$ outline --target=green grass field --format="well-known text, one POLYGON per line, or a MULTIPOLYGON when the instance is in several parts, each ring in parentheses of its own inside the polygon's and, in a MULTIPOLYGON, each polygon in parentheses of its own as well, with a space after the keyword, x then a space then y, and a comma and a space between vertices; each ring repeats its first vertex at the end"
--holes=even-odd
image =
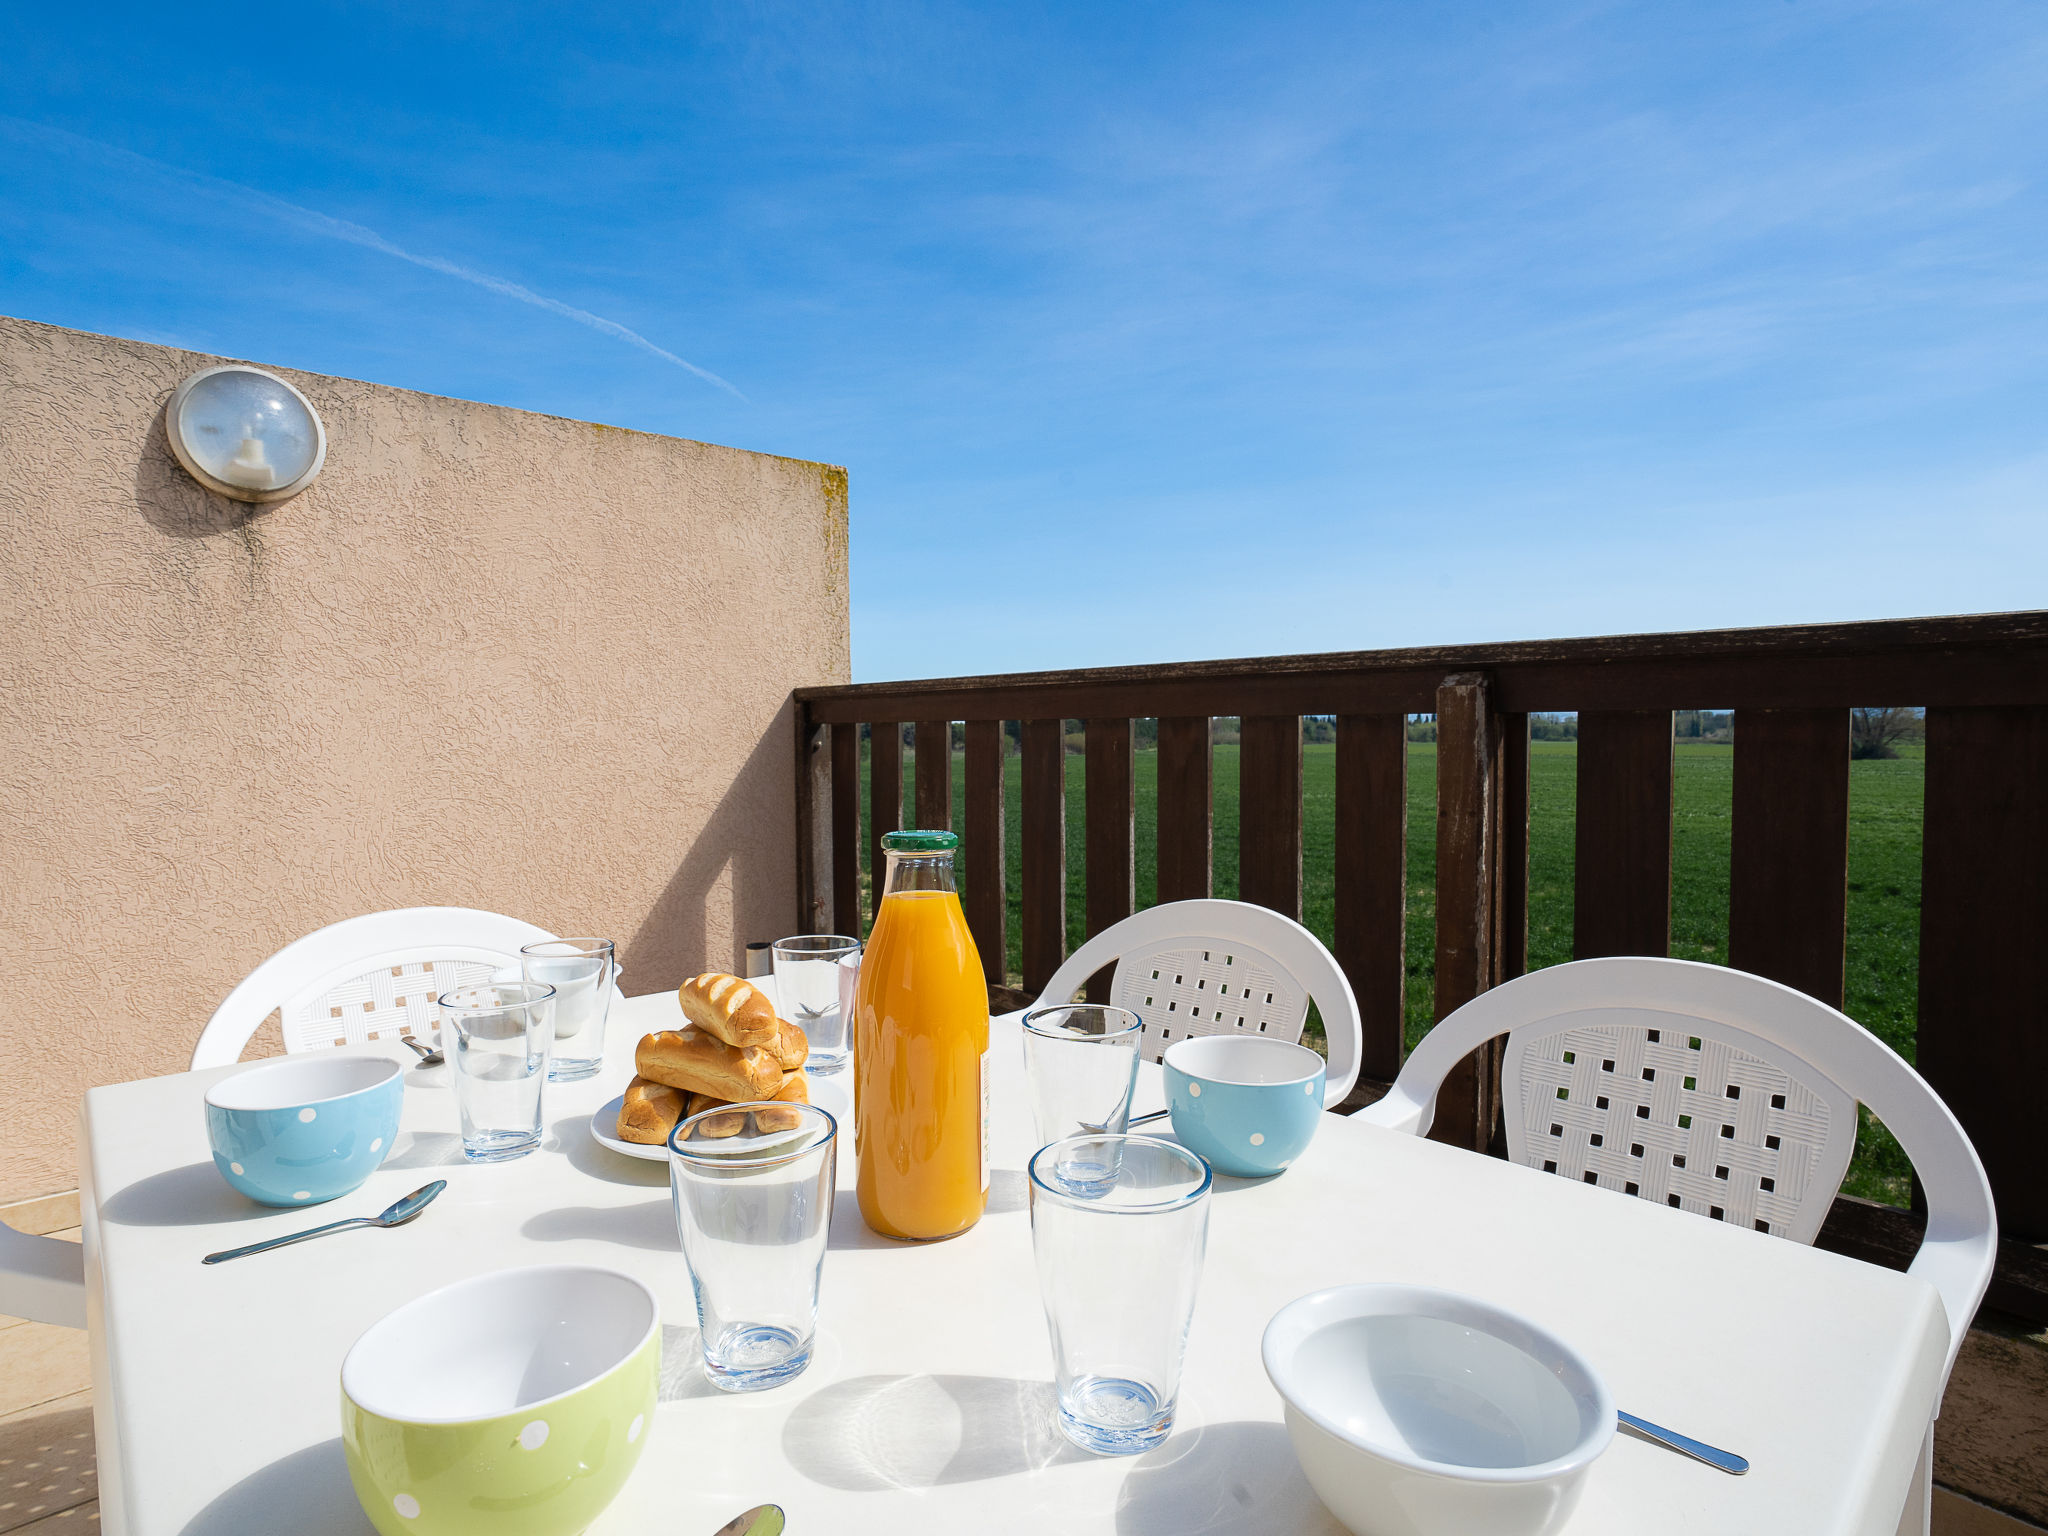
MULTIPOLYGON (((1919 747, 1907 747, 1897 760, 1852 762, 1846 1011, 1911 1060, 1914 1054, 1923 764, 1919 747)), ((1733 748, 1682 743, 1677 749, 1674 801, 1671 955, 1718 963, 1726 961, 1733 748)), ((1576 766, 1575 743, 1538 742, 1531 749, 1529 964, 1534 969, 1571 958, 1576 766)), ((1411 1047, 1433 1022, 1435 745, 1415 742, 1409 752, 1406 1035, 1411 1047)), ((1334 745, 1303 748, 1303 922, 1328 943, 1333 934, 1334 745)), ((1893 1138, 1867 1117, 1845 1191, 1900 1205, 1908 1198, 1908 1164, 1893 1138)), ((1237 895, 1238 748, 1220 745, 1214 749, 1214 894, 1237 895)), ((1085 938, 1084 773, 1081 757, 1066 758, 1069 952, 1085 938)), ((1008 970, 1014 982, 1021 965, 1021 762, 1013 755, 1006 763, 1008 970)), ((1144 751, 1135 758, 1137 898, 1141 908, 1156 901, 1156 753, 1144 751)), ((955 755, 955 830, 964 801, 964 761, 955 755)), ((905 752, 905 805, 913 804, 910 753, 905 752)), ((962 875, 974 849, 962 847, 962 875)), ((863 828, 867 812, 863 764, 863 828)))

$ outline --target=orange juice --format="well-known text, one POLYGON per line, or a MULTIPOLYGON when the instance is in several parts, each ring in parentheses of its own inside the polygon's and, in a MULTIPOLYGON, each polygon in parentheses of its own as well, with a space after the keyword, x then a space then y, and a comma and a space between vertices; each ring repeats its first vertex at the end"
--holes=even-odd
POLYGON ((888 882, 858 973, 853 1026, 854 1120, 859 1208, 871 1229, 895 1239, 929 1240, 953 1236, 976 1224, 985 1208, 989 1183, 986 1149, 989 1025, 984 973, 952 880, 952 833, 909 832, 888 834, 888 882))

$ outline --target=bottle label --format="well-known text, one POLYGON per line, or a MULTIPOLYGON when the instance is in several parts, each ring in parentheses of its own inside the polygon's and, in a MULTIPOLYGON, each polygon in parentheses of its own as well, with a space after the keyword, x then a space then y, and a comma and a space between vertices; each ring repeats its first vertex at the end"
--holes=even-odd
POLYGON ((990 1095, 990 1053, 985 1049, 980 1058, 981 1104, 980 1155, 979 1161, 980 1187, 984 1197, 990 1188, 990 1176, 988 1152, 989 1142, 990 1095))

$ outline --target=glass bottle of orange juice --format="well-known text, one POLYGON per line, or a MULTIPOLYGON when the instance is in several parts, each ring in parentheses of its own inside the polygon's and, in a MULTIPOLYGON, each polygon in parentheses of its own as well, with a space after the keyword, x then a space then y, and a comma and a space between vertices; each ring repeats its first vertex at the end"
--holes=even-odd
POLYGON ((952 860, 959 839, 948 831, 908 831, 885 834, 886 885, 858 972, 853 1023, 854 1124, 858 1203, 867 1225, 887 1237, 922 1241, 950 1237, 971 1228, 982 1216, 988 1194, 987 1125, 989 1018, 983 969, 957 894, 952 860))

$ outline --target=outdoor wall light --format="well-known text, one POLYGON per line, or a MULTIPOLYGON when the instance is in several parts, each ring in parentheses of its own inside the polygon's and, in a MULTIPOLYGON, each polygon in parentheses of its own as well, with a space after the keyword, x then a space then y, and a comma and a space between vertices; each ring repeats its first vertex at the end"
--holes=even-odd
POLYGON ((311 403, 285 379, 249 365, 231 364, 206 368, 181 381, 167 407, 167 435, 177 459, 196 480, 214 492, 248 502, 269 503, 292 497, 312 482, 323 467, 326 444, 324 428, 311 403))

